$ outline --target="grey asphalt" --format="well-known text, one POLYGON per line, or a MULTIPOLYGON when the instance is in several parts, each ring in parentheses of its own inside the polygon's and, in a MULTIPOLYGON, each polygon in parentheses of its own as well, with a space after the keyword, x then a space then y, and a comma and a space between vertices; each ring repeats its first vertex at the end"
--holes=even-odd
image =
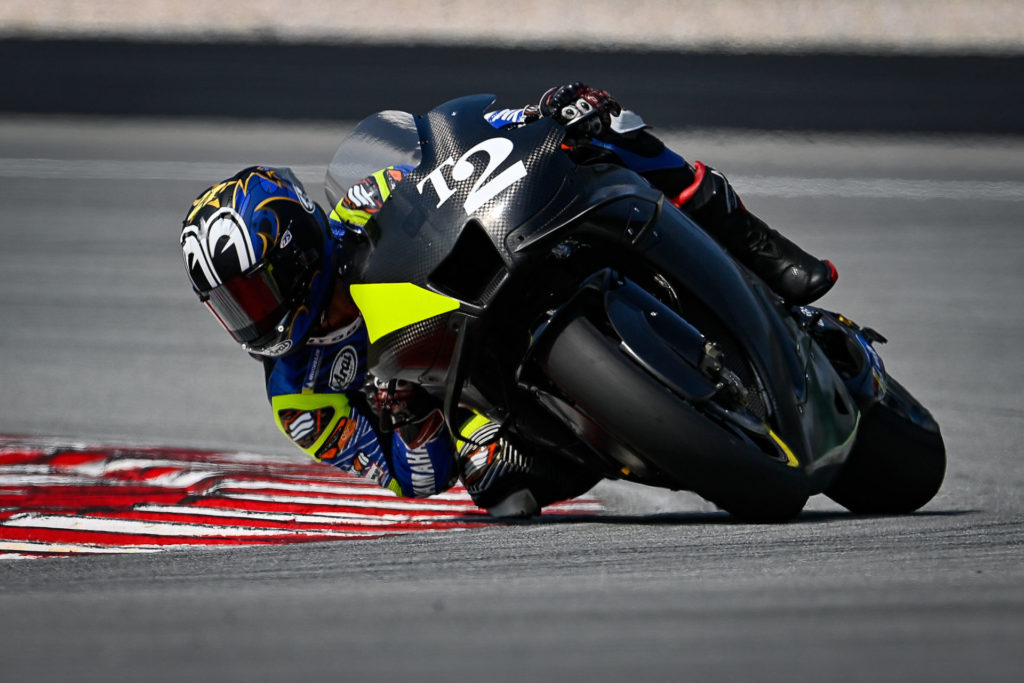
MULTIPOLYGON (((598 517, 330 545, 0 562, 0 661, 3 681, 82 680, 582 680, 1013 680, 1024 674, 1024 526, 1022 520, 1024 385, 1021 210, 1024 206, 1024 141, 1012 138, 731 135, 691 130, 665 134, 675 149, 723 169, 755 212, 840 268, 840 285, 823 302, 891 339, 882 352, 890 370, 932 409, 944 430, 950 461, 945 488, 921 513, 905 517, 855 517, 818 498, 796 522, 775 527, 735 524, 690 495, 600 484, 609 511, 598 517)), ((291 452, 269 418, 259 367, 236 348, 189 291, 175 240, 188 203, 204 187, 248 163, 292 165, 317 197, 323 169, 345 125, 10 117, 0 119, 0 432, 170 445, 223 447, 269 453, 291 452)))

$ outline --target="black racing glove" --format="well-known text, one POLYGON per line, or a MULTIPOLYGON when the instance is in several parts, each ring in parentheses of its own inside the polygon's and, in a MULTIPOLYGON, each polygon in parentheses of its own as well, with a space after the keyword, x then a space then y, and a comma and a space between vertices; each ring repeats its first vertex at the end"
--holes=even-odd
POLYGON ((565 126, 575 128, 584 135, 597 136, 611 127, 611 116, 620 114, 622 108, 609 92, 592 88, 580 82, 573 83, 551 88, 540 98, 539 105, 541 116, 549 116, 565 126))

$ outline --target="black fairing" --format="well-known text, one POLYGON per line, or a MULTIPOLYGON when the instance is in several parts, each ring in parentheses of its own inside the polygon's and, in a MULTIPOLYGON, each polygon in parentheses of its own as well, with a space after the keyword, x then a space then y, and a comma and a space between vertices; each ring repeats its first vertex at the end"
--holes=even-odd
POLYGON ((467 223, 476 225, 491 238, 491 244, 507 268, 513 266, 513 256, 505 244, 505 235, 532 218, 552 200, 564 177, 571 174, 573 166, 567 156, 558 152, 565 129, 547 120, 512 130, 496 130, 482 117, 483 110, 493 99, 489 96, 475 96, 449 102, 416 119, 423 156, 419 166, 398 185, 376 218, 380 230, 375 252, 386 254, 386 258, 372 258, 363 276, 366 282, 410 282, 428 285, 430 275, 452 251, 467 223), (476 145, 496 138, 507 140, 513 145, 510 152, 480 184, 478 180, 489 157, 482 151, 467 158, 476 168, 470 177, 460 182, 451 180, 450 172, 455 162, 476 145), (515 167, 520 162, 528 174, 529 182, 518 182, 470 212, 464 208, 474 186, 483 187, 498 174, 515 167), (442 176, 452 192, 439 206, 438 184, 427 176, 442 168, 442 176))
POLYGON ((712 238, 677 209, 664 203, 662 195, 634 172, 612 165, 576 166, 560 148, 565 130, 548 119, 513 129, 495 130, 482 116, 493 97, 481 95, 451 101, 415 119, 422 157, 418 167, 401 182, 367 229, 375 244, 359 279, 363 283, 409 282, 460 300, 460 309, 386 335, 371 345, 369 363, 375 375, 411 379, 445 394, 450 405, 465 391, 474 401, 499 404, 489 415, 499 420, 523 398, 511 381, 538 321, 572 295, 587 276, 609 267, 639 281, 653 273, 665 280, 687 316, 688 306, 716 328, 747 358, 767 392, 772 426, 809 472, 816 456, 855 430, 857 415, 824 415, 825 404, 849 399, 834 372, 831 377, 809 351, 813 344, 761 282, 735 263, 712 238), (483 190, 504 185, 477 207, 473 203, 483 190), (824 431, 815 425, 815 419, 828 425, 824 431))

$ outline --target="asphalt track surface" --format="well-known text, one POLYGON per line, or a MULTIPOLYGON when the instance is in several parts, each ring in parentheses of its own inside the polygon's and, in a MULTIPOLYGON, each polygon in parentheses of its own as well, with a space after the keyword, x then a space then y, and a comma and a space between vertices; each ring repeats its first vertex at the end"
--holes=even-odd
MULTIPOLYGON (((932 408, 944 431, 950 459, 945 487, 932 503, 910 517, 855 517, 818 498, 793 524, 766 526, 736 524, 690 495, 611 485, 597 487, 609 508, 602 516, 337 544, 10 561, 0 564, 0 658, 3 680, 413 680, 770 680, 889 681, 1018 680, 1024 670, 1024 461, 1021 457, 1024 311, 1020 217, 1024 202, 1024 142, 1014 138, 735 136, 690 131, 666 136, 674 148, 726 171, 754 211, 813 251, 840 264, 841 283, 822 303, 886 334, 887 367, 932 408)), ((290 448, 272 425, 257 366, 237 350, 189 292, 175 239, 189 201, 205 186, 252 162, 292 165, 318 197, 320 176, 345 126, 17 117, 0 119, 0 432, 284 453, 290 448)))

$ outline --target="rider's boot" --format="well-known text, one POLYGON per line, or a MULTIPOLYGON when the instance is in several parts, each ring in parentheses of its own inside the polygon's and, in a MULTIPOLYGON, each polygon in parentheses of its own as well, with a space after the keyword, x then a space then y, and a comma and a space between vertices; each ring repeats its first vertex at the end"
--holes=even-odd
POLYGON ((723 174, 697 161, 694 165, 694 182, 670 200, 685 212, 741 262, 756 274, 790 305, 804 305, 819 299, 832 288, 839 276, 832 262, 814 257, 774 230, 748 211, 723 174))
POLYGON ((528 517, 538 515, 543 506, 583 494, 597 482, 596 477, 578 470, 569 462, 541 460, 524 453, 500 434, 498 424, 476 415, 461 428, 461 439, 457 442, 460 477, 468 492, 476 504, 495 518, 528 517))

